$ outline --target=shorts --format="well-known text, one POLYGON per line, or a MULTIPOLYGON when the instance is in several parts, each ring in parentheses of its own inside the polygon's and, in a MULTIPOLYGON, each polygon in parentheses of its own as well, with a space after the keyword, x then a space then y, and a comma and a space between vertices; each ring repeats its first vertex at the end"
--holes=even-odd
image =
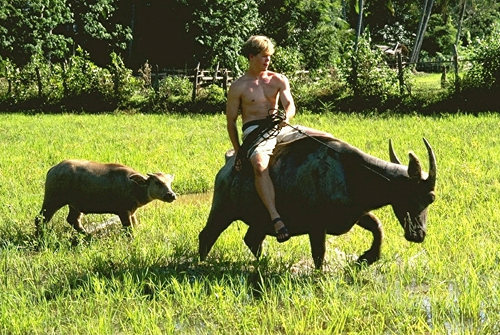
MULTIPOLYGON (((301 126, 292 126, 286 125, 279 130, 277 135, 274 135, 275 130, 272 129, 264 133, 257 138, 256 143, 251 146, 248 151, 246 155, 249 160, 257 154, 265 154, 271 156, 276 145, 282 143, 287 142, 291 142, 302 138, 306 136, 301 131, 305 132, 305 129, 301 126)), ((255 129, 258 127, 257 125, 246 128, 243 132, 243 140, 255 129)))

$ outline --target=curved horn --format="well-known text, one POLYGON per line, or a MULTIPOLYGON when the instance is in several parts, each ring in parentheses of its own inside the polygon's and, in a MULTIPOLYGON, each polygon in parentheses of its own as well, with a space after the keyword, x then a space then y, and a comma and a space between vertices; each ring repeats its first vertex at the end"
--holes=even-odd
POLYGON ((389 143, 389 153, 391 162, 394 163, 401 165, 401 163, 396 154, 395 153, 394 149, 393 148, 392 141, 390 138, 389 143))
POLYGON ((427 180, 430 184, 433 190, 435 185, 436 181, 437 170, 436 159, 434 154, 432 148, 429 143, 424 137, 423 140, 428 152, 429 162, 429 175, 427 179, 427 180))

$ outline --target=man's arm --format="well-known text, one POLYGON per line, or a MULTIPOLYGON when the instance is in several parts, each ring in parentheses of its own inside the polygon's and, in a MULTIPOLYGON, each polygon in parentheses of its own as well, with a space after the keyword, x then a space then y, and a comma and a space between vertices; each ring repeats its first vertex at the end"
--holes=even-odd
POLYGON ((294 117, 295 113, 295 106, 290 87, 288 79, 283 75, 281 75, 280 99, 282 106, 283 106, 286 118, 285 121, 287 122, 292 118, 294 117))
POLYGON ((240 105, 240 98, 235 85, 233 84, 230 88, 228 94, 226 106, 227 131, 232 144, 236 154, 240 146, 238 133, 237 126, 237 122, 238 112, 240 105))

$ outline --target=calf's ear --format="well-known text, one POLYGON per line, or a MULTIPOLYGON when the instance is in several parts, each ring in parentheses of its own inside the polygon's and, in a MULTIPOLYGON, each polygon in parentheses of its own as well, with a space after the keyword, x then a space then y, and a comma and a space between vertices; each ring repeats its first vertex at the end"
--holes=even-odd
POLYGON ((138 184, 141 185, 145 184, 147 180, 147 178, 140 174, 138 174, 136 173, 129 176, 129 179, 138 184))

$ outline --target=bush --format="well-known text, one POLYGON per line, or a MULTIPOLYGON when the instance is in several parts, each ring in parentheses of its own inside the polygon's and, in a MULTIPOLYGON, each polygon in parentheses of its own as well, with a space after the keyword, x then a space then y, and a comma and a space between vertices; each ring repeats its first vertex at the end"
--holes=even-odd
POLYGON ((327 70, 323 70, 313 71, 308 74, 298 74, 291 77, 290 82, 292 92, 297 108, 303 109, 307 109, 313 112, 326 112, 333 109, 335 101, 344 95, 346 91, 345 82, 341 80, 338 70, 334 68, 327 70))
POLYGON ((303 69, 303 55, 295 48, 287 47, 283 47, 277 46, 275 53, 272 57, 271 67, 275 71, 289 75, 291 75, 297 71, 303 69))
POLYGON ((470 47, 471 68, 466 72, 462 81, 462 89, 460 93, 461 97, 464 101, 464 108, 470 110, 500 110, 500 101, 498 98, 498 92, 500 92, 500 40, 497 38, 500 32, 498 28, 487 38, 482 40, 478 40, 476 45, 470 47))
POLYGON ((364 100, 370 103, 377 104, 382 103, 391 97, 399 94, 399 89, 397 75, 397 71, 390 69, 384 60, 382 52, 378 49, 372 50, 370 47, 370 38, 359 38, 358 49, 357 54, 352 48, 344 62, 344 69, 343 73, 347 75, 346 80, 354 93, 356 99, 361 102, 364 100))
POLYGON ((488 38, 477 41, 477 45, 473 45, 470 57, 473 59, 471 68, 465 74, 463 82, 464 88, 480 88, 488 90, 498 89, 500 86, 500 41, 498 37, 500 33, 500 29, 496 30, 488 38))
POLYGON ((188 77, 172 76, 168 76, 160 81, 159 86, 157 97, 157 100, 166 102, 170 105, 175 104, 185 104, 191 101, 192 95, 193 84, 188 77))

